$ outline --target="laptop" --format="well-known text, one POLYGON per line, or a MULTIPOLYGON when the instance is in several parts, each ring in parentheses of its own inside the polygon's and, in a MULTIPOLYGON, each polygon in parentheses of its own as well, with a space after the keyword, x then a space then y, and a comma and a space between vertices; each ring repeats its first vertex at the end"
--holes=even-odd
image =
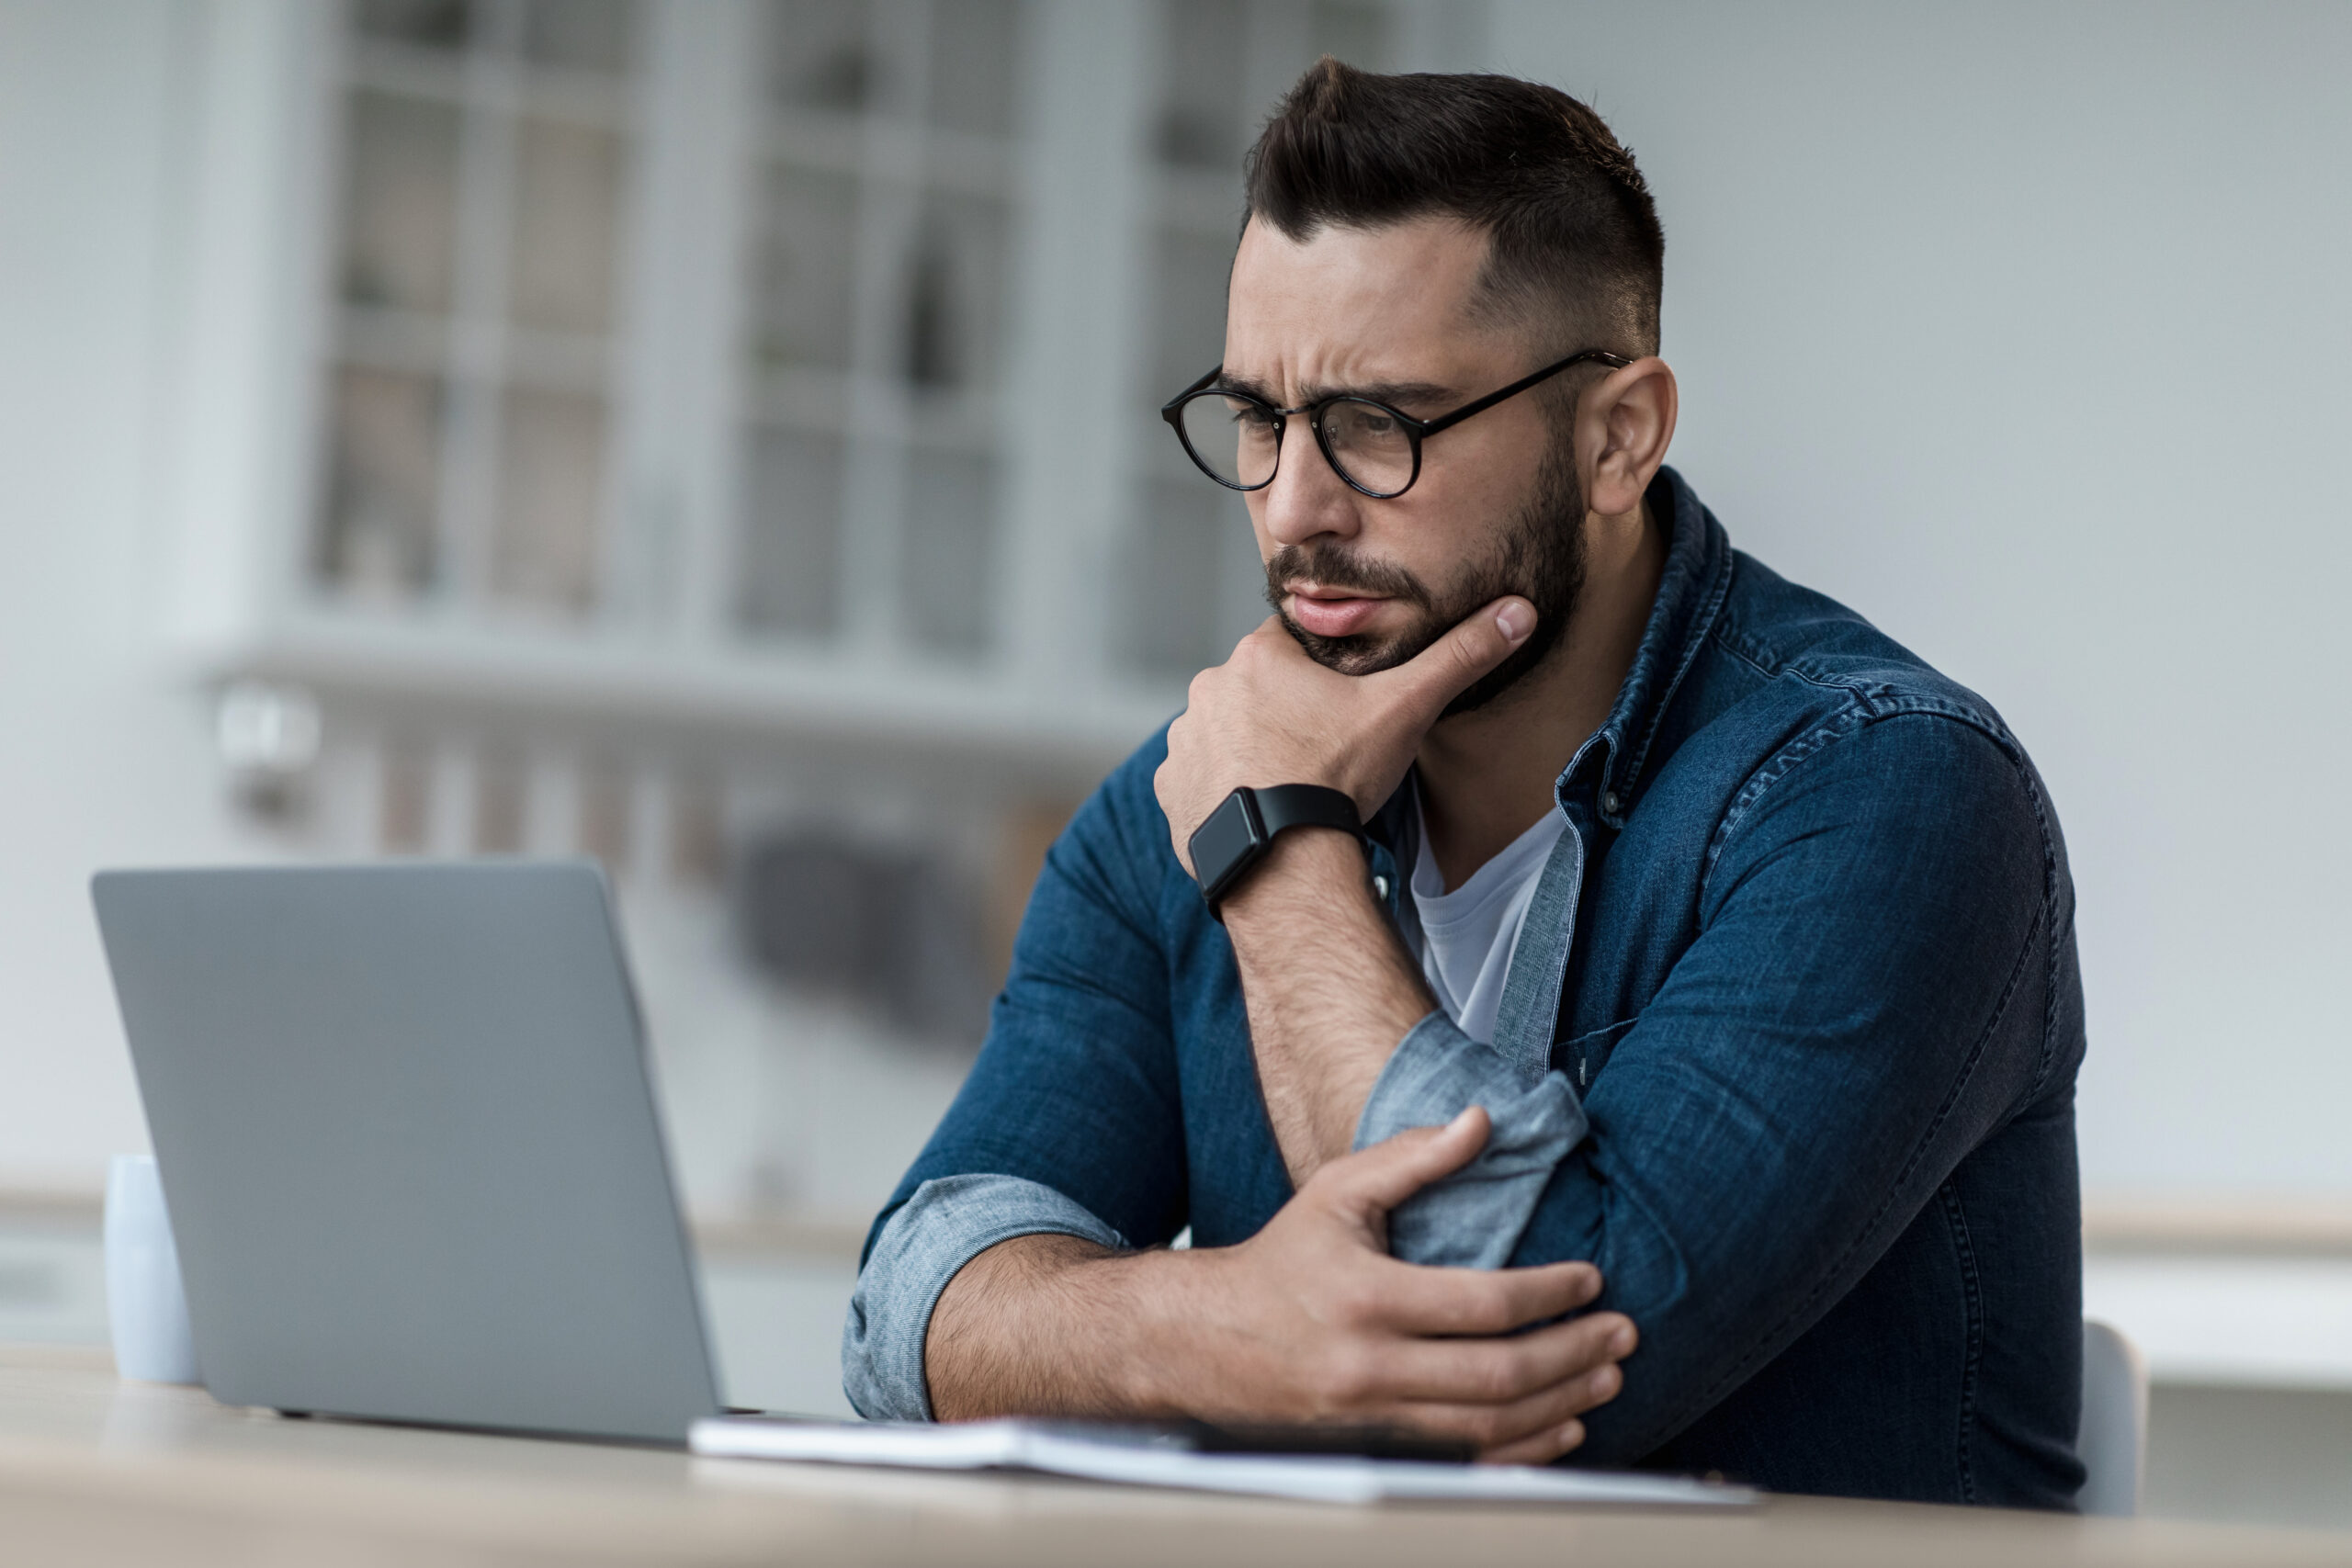
POLYGON ((1466 1448, 1384 1428, 996 1422, 959 1427, 854 1424, 723 1410, 650 1073, 644 1032, 604 876, 594 863, 485 862, 100 873, 92 891, 171 1215, 198 1359, 208 1387, 222 1402, 295 1413, 557 1436, 681 1444, 710 1455, 936 1468, 1016 1468, 1094 1479, 1351 1502, 1394 1497, 1662 1504, 1752 1502, 1752 1492, 1676 1479, 1468 1466, 1466 1448))
POLYGON ((227 1404, 393 1421, 668 1443, 683 1442, 694 1421, 723 1411, 693 1259, 661 1127, 643 1028, 603 874, 594 863, 487 862, 108 872, 94 878, 93 896, 174 1226, 198 1360, 211 1393, 227 1404))

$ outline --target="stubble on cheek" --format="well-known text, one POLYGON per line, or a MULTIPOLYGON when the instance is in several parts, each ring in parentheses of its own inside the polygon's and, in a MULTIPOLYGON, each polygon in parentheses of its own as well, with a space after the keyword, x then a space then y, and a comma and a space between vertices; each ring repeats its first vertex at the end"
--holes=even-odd
POLYGON ((1340 673, 1361 677, 1408 662, 1487 604, 1510 593, 1524 595, 1538 608, 1536 633, 1498 668, 1474 682, 1446 710, 1448 715, 1483 706, 1543 660, 1563 634, 1583 587, 1582 498, 1572 469, 1555 451, 1539 472, 1534 493, 1489 542, 1485 553, 1453 572, 1442 591, 1432 591, 1421 578, 1395 563, 1365 558, 1340 548, 1285 546, 1266 562, 1266 598, 1293 638, 1315 660, 1340 673), (1406 626, 1382 637, 1322 637, 1295 624, 1283 605, 1288 584, 1300 581, 1405 603, 1416 612, 1406 626))

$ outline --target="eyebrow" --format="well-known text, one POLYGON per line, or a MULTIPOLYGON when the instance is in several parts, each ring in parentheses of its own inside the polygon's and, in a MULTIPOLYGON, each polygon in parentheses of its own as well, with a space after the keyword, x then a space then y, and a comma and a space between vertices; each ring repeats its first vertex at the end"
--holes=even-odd
MULTIPOLYGON (((1302 405, 1309 405, 1337 396, 1357 397, 1388 404, 1437 403, 1453 398, 1456 389, 1427 382, 1381 382, 1339 388, 1312 384, 1301 387, 1302 405)), ((1218 389, 1237 391, 1281 408, 1280 399, 1262 385, 1247 378, 1221 374, 1216 384, 1218 389)))

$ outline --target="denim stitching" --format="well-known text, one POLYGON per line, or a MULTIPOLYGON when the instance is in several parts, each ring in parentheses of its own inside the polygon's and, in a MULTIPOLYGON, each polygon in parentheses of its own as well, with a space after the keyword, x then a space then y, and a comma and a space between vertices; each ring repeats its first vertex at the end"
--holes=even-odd
POLYGON ((1971 1446, 1982 1359, 1984 1318, 1981 1280, 1967 1224, 1964 1205, 1953 1182, 1948 1179, 1938 1191, 1962 1275, 1967 1332, 1962 1376, 1960 1418, 1956 1435, 1956 1451, 1962 1501, 1973 1505, 1978 1500, 1973 1474, 1971 1446))
POLYGON ((2046 802, 2031 768, 2020 769, 2020 781, 2032 806, 2041 843, 2044 864, 2043 916, 2052 932, 2046 954, 2042 1044, 2039 1065, 2025 1102, 2037 1100, 2045 1089, 2057 1055, 2063 944, 2056 925, 2061 893, 2058 858, 2046 802))
POLYGON ((1778 666, 1767 662, 1758 652, 1752 650, 1734 629, 1726 626, 1714 633, 1716 642, 1723 651, 1747 665, 1768 682, 1777 679, 1780 673, 1778 666))
POLYGON ((1679 688, 1704 647, 1714 622, 1727 598, 1736 573, 1736 553, 1727 553, 1717 582, 1711 588, 1708 599, 1696 615, 1685 643, 1681 660, 1653 707, 1650 720, 1616 787, 1629 795, 1641 775, 1647 753, 1679 688))
POLYGON ((1700 900, 1704 903, 1716 863, 1730 837, 1765 792, 1807 758, 1819 752, 1840 736, 1856 731, 1864 721, 1849 707, 1786 746, 1752 775, 1732 802, 1712 837, 1705 858, 1699 891, 1700 900))

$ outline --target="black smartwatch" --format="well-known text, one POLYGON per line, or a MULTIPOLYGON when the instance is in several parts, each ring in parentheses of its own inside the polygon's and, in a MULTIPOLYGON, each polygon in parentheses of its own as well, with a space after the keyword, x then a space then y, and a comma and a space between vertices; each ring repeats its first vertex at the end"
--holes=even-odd
POLYGON ((1287 829, 1305 826, 1327 827, 1344 831, 1362 842, 1364 837, 1359 814, 1351 796, 1341 791, 1312 784, 1287 784, 1261 789, 1239 787, 1231 792, 1195 829, 1187 843, 1194 873, 1211 913, 1222 921, 1219 905, 1265 856, 1275 837, 1287 829))

